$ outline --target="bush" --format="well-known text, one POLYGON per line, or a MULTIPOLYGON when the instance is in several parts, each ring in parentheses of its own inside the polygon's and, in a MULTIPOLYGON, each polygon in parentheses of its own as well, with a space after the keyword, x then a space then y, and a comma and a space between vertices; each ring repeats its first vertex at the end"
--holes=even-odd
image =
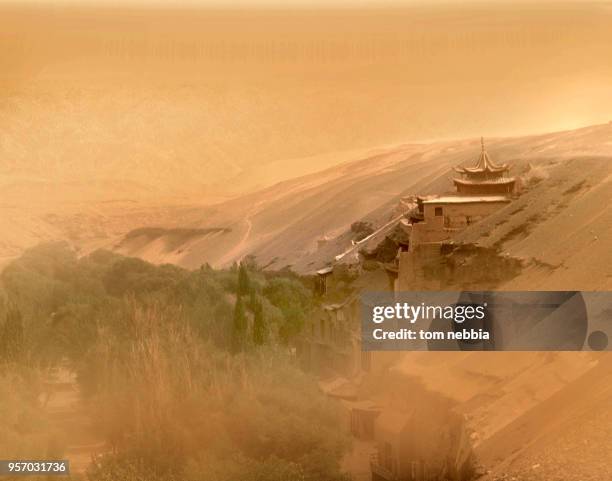
MULTIPOLYGON (((340 480, 338 462, 347 446, 336 405, 319 392, 315 381, 293 367, 289 350, 277 341, 292 342, 312 307, 312 294, 295 274, 268 274, 247 263, 222 272, 207 268, 192 272, 173 266, 158 266, 100 251, 79 260, 64 243, 33 249, 7 267, 1 276, 5 290, 0 297, 0 331, 3 335, 0 363, 38 373, 41 367, 68 360, 78 372, 78 381, 97 431, 113 449, 92 465, 88 475, 91 481, 233 480, 340 480), (232 338, 243 346, 231 354, 232 338), (239 289, 249 293, 235 301, 239 289), (243 349, 255 343, 258 349, 243 349)), ((39 404, 40 382, 19 372, 9 382, 0 371, 0 382, 7 381, 15 391, 0 391, 0 417, 10 423, 0 429, 0 452, 16 457, 40 457, 63 445, 46 432, 45 415, 39 404)))
POLYGON ((283 353, 275 350, 258 351, 234 357, 218 350, 192 333, 178 312, 159 307, 142 309, 135 304, 125 320, 130 336, 118 339, 110 331, 101 336, 88 362, 93 365, 88 370, 98 381, 91 398, 96 410, 95 416, 118 455, 105 457, 90 471, 90 479, 97 481, 115 479, 178 479, 225 480, 340 479, 338 461, 348 444, 340 429, 340 415, 335 404, 320 393, 312 380, 291 366, 283 353))
POLYGON ((355 235, 355 240, 358 241, 362 240, 374 232, 374 229, 370 222, 358 221, 351 224, 351 230, 355 235))

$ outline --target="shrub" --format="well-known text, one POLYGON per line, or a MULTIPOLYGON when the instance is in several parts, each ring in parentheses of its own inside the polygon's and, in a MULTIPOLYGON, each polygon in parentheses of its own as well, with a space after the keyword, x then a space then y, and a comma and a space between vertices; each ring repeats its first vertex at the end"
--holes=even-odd
POLYGON ((362 240, 374 232, 374 229, 371 223, 363 221, 358 221, 351 224, 351 231, 355 236, 355 240, 359 241, 362 240))
POLYGON ((134 304, 124 321, 128 326, 129 336, 118 339, 110 332, 105 332, 100 338, 89 360, 96 367, 88 370, 99 380, 90 400, 96 408, 95 419, 118 455, 109 455, 98 462, 89 473, 92 480, 189 479, 211 480, 340 479, 338 460, 348 445, 339 427, 341 418, 336 405, 321 394, 312 380, 291 366, 282 352, 271 349, 233 356, 218 350, 194 335, 182 320, 180 312, 160 307, 142 308, 134 304))

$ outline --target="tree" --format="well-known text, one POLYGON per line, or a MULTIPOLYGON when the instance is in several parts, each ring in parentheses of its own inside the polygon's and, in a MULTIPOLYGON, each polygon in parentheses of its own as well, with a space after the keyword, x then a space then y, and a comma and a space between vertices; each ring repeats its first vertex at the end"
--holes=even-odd
POLYGON ((351 230, 356 236, 356 240, 359 241, 365 238, 374 232, 374 229, 371 223, 363 221, 357 221, 351 224, 351 230))
POLYGON ((232 329, 232 348, 235 353, 243 350, 246 341, 247 321, 244 304, 240 295, 237 298, 234 310, 232 329))
POLYGON ((254 345, 260 346, 264 344, 266 340, 267 334, 267 328, 264 315, 263 305, 261 300, 257 299, 254 308, 253 338, 254 345))
POLYGON ((0 357, 7 361, 15 361, 21 356, 24 346, 24 332, 22 316, 20 311, 15 306, 7 312, 5 323, 0 330, 0 357))
POLYGON ((246 264, 243 262, 241 262, 238 271, 238 296, 245 295, 249 294, 250 286, 250 281, 246 264))
POLYGON ((284 321, 279 330, 280 339, 286 344, 289 344, 300 332, 304 323, 304 313, 297 305, 293 305, 283 310, 284 321))
POLYGON ((255 256, 251 254, 245 256, 241 262, 241 264, 244 264, 247 269, 248 270, 252 272, 255 271, 259 270, 255 256))

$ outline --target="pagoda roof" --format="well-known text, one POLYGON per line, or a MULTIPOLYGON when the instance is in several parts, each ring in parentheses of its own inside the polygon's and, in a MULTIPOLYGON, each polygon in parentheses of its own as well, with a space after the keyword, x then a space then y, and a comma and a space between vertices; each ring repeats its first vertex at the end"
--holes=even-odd
POLYGON ((445 196, 440 196, 426 201, 423 203, 431 205, 436 204, 457 204, 480 203, 495 203, 502 202, 506 203, 511 201, 507 196, 499 195, 466 196, 458 195, 447 195, 445 196))
POLYGON ((457 179, 459 178, 452 179, 455 184, 469 185, 504 185, 513 183, 517 180, 513 177, 498 177, 498 178, 483 180, 457 179))
POLYGON ((483 138, 481 138, 481 152, 478 159, 477 163, 472 167, 456 167, 455 171, 459 173, 470 174, 487 172, 494 173, 506 172, 509 168, 508 164, 502 164, 500 165, 493 162, 485 149, 484 142, 483 138))

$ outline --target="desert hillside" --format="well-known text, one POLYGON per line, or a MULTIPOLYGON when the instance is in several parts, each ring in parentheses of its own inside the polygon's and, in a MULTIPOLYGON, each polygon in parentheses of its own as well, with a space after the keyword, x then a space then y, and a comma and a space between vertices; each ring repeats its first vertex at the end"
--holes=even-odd
MULTIPOLYGON (((477 138, 472 140, 403 145, 314 174, 281 183, 253 194, 185 214, 183 228, 224 229, 189 235, 180 243, 181 231, 134 232, 118 243, 118 252, 139 256, 156 263, 169 262, 193 268, 207 262, 216 265, 227 265, 248 254, 255 255, 261 265, 276 268, 291 266, 301 272, 308 272, 323 265, 350 244, 349 227, 354 221, 367 220, 379 227, 390 219, 401 196, 452 191, 452 166, 473 162, 479 147, 477 138), (322 251, 317 252, 317 240, 325 237, 332 239, 322 251)), ((522 194, 507 207, 482 223, 471 227, 460 236, 459 241, 497 247, 504 253, 521 259, 525 267, 524 274, 510 286, 518 286, 536 282, 568 288, 574 282, 583 288, 605 288, 600 281, 612 282, 609 276, 611 261, 608 252, 612 223, 607 205, 612 197, 610 170, 612 159, 612 123, 571 131, 518 138, 488 139, 487 146, 493 159, 511 164, 511 174, 521 177, 524 186, 522 194)))
MULTIPOLYGON (((408 479, 458 481, 612 481, 612 354, 603 351, 612 311, 605 297, 612 288, 612 2, 573 0, 476 1, 370 0, 187 0, 0 0, 0 422, 0 459, 70 459, 73 479, 93 481, 359 481, 408 479), (583 290, 589 324, 567 324, 574 351, 370 351, 363 335, 363 292, 502 290, 583 290), (465 181, 469 202, 446 199, 424 204, 416 196, 454 193, 455 167, 473 165, 485 149, 494 163, 507 164, 514 181, 496 177, 505 167, 470 173, 489 185, 465 181), (475 198, 483 192, 508 192, 517 187, 508 198, 475 198)), ((488 346, 511 348, 546 301, 528 313, 521 304, 502 305, 521 321, 494 332, 488 346)), ((548 330, 574 303, 536 325, 553 347, 566 329, 548 330)), ((496 315, 481 326, 502 325, 496 315)), ((448 339, 427 346, 446 348, 448 339)))
POLYGON ((206 237, 170 231, 172 249, 152 234, 122 244, 121 250, 159 262, 173 262, 190 267, 205 262, 224 265, 252 250, 273 267, 290 264, 303 271, 320 261, 304 257, 318 236, 336 237, 353 220, 369 215, 376 221, 401 193, 445 189, 450 165, 472 159, 474 143, 433 140, 509 136, 514 139, 491 140, 491 153, 519 165, 524 160, 585 153, 606 154, 605 131, 524 138, 526 133, 566 130, 610 121, 612 69, 607 59, 612 9, 601 3, 569 2, 553 9, 501 3, 447 6, 416 4, 396 9, 176 9, 86 5, 31 3, 0 5, 0 229, 0 266, 21 254, 25 248, 49 239, 66 238, 84 250, 117 244, 126 233, 139 228, 206 229, 206 237))
POLYGON ((471 431, 471 436, 485 481, 519 480, 538 481, 545 479, 608 479, 611 473, 608 461, 612 453, 605 439, 610 436, 612 396, 610 385, 612 379, 611 360, 607 353, 499 353, 439 353, 406 353, 395 369, 410 378, 417 378, 425 389, 449 399, 466 418, 471 431))
MULTIPOLYGON (((191 269, 206 263, 216 266, 227 266, 249 254, 255 255, 260 264, 272 269, 290 266, 300 272, 310 272, 324 265, 351 244, 351 223, 364 220, 380 227, 392 218, 400 198, 409 195, 447 192, 452 190, 453 166, 472 163, 479 150, 479 139, 417 143, 354 152, 340 165, 282 182, 259 191, 220 202, 213 197, 168 196, 152 200, 130 195, 136 187, 131 183, 93 182, 86 187, 77 183, 41 183, 30 180, 4 179, 1 205, 3 237, 0 254, 5 261, 19 255, 24 248, 46 240, 66 239, 86 253, 98 247, 112 248, 125 255, 136 256, 155 263, 173 263, 191 269), (317 251, 317 240, 329 238, 326 246, 317 251)), ((610 212, 606 207, 611 199, 610 167, 612 160, 612 123, 580 129, 535 136, 485 139, 493 160, 510 163, 512 175, 521 177, 524 187, 522 195, 492 217, 464 232, 457 240, 498 248, 503 253, 520 259, 524 267, 522 275, 507 287, 576 288, 602 289, 609 285, 611 262, 607 247, 610 243, 610 212)))

